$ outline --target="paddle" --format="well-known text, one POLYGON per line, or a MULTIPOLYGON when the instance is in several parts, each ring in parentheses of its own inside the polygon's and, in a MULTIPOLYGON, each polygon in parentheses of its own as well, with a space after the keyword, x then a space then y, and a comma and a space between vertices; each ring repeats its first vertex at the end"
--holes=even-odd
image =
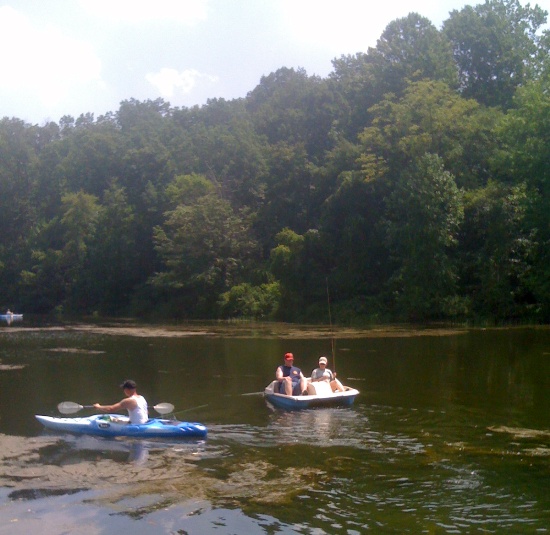
MULTIPOLYGON (((57 407, 59 412, 63 414, 73 414, 85 408, 93 408, 93 405, 81 405, 77 403, 70 401, 66 401, 59 403, 57 407)), ((160 403, 152 407, 154 410, 160 414, 165 414, 172 413, 174 409, 174 405, 170 403, 160 403)))

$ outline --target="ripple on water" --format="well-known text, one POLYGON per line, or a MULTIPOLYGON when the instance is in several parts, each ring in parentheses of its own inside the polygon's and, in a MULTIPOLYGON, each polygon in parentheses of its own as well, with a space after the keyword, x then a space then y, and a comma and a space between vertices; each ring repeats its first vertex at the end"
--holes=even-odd
POLYGON ((424 452, 424 446, 417 438, 398 433, 385 433, 371 427, 368 414, 344 408, 325 408, 300 411, 276 411, 271 414, 266 426, 255 426, 243 424, 235 425, 209 425, 209 441, 228 441, 242 445, 266 448, 288 445, 313 446, 319 448, 342 447, 379 453, 385 455, 418 454, 424 452))

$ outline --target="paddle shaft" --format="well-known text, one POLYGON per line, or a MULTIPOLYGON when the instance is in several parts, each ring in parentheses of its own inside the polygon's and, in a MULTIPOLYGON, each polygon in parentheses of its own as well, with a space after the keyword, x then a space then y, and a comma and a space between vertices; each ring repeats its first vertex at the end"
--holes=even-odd
POLYGON ((190 411, 195 410, 202 408, 204 408, 208 406, 208 404, 204 404, 204 405, 197 406, 173 413, 174 416, 185 413, 190 411))
MULTIPOLYGON (((58 411, 64 414, 70 414, 78 412, 85 408, 93 408, 95 405, 81 405, 77 403, 70 401, 65 401, 58 404, 58 411)), ((166 414, 174 411, 174 407, 171 403, 167 403, 160 403, 150 408, 152 408, 161 414, 166 414)))

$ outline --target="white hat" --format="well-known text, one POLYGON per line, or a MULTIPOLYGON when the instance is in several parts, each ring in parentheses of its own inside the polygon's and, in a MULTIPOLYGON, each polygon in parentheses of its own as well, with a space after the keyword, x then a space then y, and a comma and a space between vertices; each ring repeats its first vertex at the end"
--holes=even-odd
POLYGON ((319 358, 319 364, 323 363, 326 364, 328 363, 328 361, 326 357, 323 356, 319 358))

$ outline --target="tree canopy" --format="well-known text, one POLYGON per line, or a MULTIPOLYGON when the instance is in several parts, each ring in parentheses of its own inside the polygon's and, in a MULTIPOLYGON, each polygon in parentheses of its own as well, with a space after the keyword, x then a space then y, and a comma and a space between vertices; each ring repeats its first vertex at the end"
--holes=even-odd
POLYGON ((97 118, 88 113, 37 126, 7 116, 0 120, 0 283, 0 307, 32 313, 125 314, 180 318, 256 318, 295 321, 326 321, 326 291, 329 286, 335 321, 550 321, 550 60, 550 35, 543 28, 548 14, 538 6, 522 6, 518 0, 489 0, 451 12, 440 30, 418 12, 390 22, 372 49, 333 59, 333 70, 327 79, 285 66, 264 76, 244 99, 214 99, 199 107, 175 108, 163 100, 124 100, 118 109, 97 118))

